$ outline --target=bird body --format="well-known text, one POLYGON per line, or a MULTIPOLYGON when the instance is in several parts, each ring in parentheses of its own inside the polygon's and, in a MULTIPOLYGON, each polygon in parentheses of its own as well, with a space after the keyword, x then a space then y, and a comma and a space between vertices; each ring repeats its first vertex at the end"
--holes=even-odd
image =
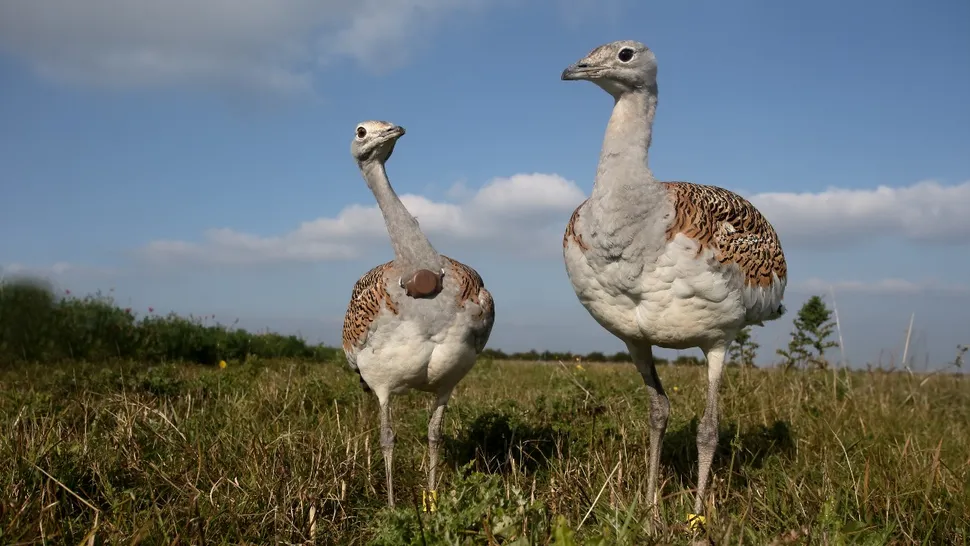
POLYGON ((388 504, 394 506, 393 479, 393 447, 395 442, 390 413, 390 398, 413 389, 433 393, 436 397, 428 428, 429 454, 428 492, 434 503, 443 413, 455 387, 472 367, 488 340, 494 321, 494 303, 479 274, 472 268, 437 252, 391 187, 384 166, 405 129, 387 122, 367 121, 357 125, 351 151, 368 186, 374 194, 383 215, 395 255, 394 259, 369 270, 354 284, 344 321, 342 343, 348 364, 359 373, 362 386, 376 394, 380 406, 381 442, 386 471, 388 504))
POLYGON ((774 230, 753 207, 739 196, 721 188, 681 183, 660 183, 667 193, 646 209, 656 209, 656 214, 631 215, 627 221, 603 222, 588 200, 578 207, 571 218, 563 240, 565 264, 570 281, 580 301, 601 325, 619 338, 674 349, 710 346, 750 324, 758 324, 778 317, 784 310, 781 301, 786 283, 784 258, 774 230), (624 242, 624 224, 638 226, 642 229, 624 242), (759 224, 757 234, 745 225, 745 214, 759 224), (722 219, 715 217, 718 203, 723 207, 722 219), (769 274, 761 278, 758 273, 763 268, 768 268, 769 274), (761 247, 766 247, 760 258, 755 256, 761 247), (656 221, 657 228, 644 225, 656 221))
POLYGON ((592 194, 571 215, 563 237, 563 254, 566 271, 577 298, 599 324, 625 343, 650 395, 650 455, 647 494, 657 518, 657 481, 661 448, 669 415, 669 401, 656 370, 652 346, 676 349, 699 347, 707 356, 708 388, 705 412, 698 426, 698 481, 694 509, 700 515, 717 438, 719 389, 727 348, 742 328, 780 317, 785 311, 782 301, 787 280, 787 266, 779 239, 772 226, 749 201, 723 188, 685 182, 656 181, 647 163, 658 97, 656 60, 652 51, 640 42, 625 40, 601 45, 563 71, 562 80, 589 80, 610 94, 615 102, 605 133, 592 194))
POLYGON ((343 346, 349 365, 359 371, 368 388, 380 394, 402 394, 411 389, 434 393, 452 390, 473 366, 478 354, 483 350, 494 321, 494 308, 490 293, 485 289, 480 276, 472 269, 443 255, 446 266, 441 291, 434 299, 411 299, 398 282, 403 275, 392 261, 375 267, 363 276, 355 285, 344 324, 343 346))

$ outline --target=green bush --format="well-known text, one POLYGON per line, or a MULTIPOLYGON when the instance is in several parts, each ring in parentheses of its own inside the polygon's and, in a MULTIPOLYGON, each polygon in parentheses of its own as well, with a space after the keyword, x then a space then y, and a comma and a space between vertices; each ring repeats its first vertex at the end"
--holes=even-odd
POLYGON ((90 361, 116 358, 149 362, 193 362, 203 364, 216 364, 221 361, 244 361, 251 357, 266 358, 296 358, 312 360, 334 360, 342 357, 341 350, 331 347, 310 345, 297 336, 267 332, 258 334, 205 321, 197 317, 184 317, 173 313, 166 316, 150 315, 139 318, 130 310, 118 307, 110 297, 99 293, 79 298, 67 294, 57 296, 48 282, 25 278, 0 283, 0 363, 55 361, 90 361))

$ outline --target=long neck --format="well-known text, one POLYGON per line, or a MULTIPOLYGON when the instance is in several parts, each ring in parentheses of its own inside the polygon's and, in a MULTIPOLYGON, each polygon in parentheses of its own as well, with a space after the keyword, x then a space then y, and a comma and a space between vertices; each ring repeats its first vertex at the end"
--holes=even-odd
POLYGON ((634 186, 656 184, 648 165, 648 151, 651 143, 652 127, 657 104, 657 88, 655 87, 624 93, 617 98, 607 127, 602 147, 596 178, 593 189, 593 196, 609 194, 616 195, 622 186, 634 186))
POLYGON ((617 98, 605 135, 595 182, 588 203, 587 225, 585 237, 588 244, 606 260, 612 261, 626 255, 629 264, 640 264, 656 256, 662 246, 671 211, 671 203, 665 187, 655 179, 648 165, 648 151, 651 141, 651 130, 657 103, 657 93, 655 88, 626 93, 617 98))
POLYGON ((395 261, 404 268, 409 269, 425 268, 434 270, 440 266, 440 257, 420 228, 417 221, 409 212, 391 186, 382 163, 373 162, 361 165, 361 171, 368 186, 372 191, 383 215, 395 255, 395 261))

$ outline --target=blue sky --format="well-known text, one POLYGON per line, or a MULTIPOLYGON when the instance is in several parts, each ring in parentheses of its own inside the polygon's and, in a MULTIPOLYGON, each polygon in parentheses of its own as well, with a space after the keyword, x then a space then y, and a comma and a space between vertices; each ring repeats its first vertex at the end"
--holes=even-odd
MULTIPOLYGON (((441 251, 478 268, 496 299, 498 318, 489 346, 505 349, 620 350, 622 345, 590 319, 572 293, 561 260, 561 233, 573 208, 589 193, 611 99, 592 84, 559 81, 560 70, 603 42, 629 38, 646 42, 658 55, 660 100, 650 161, 656 177, 724 186, 751 199, 779 230, 791 270, 786 303, 794 312, 811 293, 836 294, 848 359, 855 364, 898 359, 910 313, 916 313, 912 354, 933 366, 952 358, 958 343, 970 343, 970 82, 970 4, 957 0, 929 2, 691 2, 459 0, 280 1, 175 0, 161 4, 147 0, 0 0, 0 261, 5 275, 37 273, 76 293, 111 289, 119 302, 137 309, 215 315, 221 321, 291 332, 335 344, 352 284, 367 268, 391 256, 385 231, 348 149, 357 121, 386 119, 408 128, 387 168, 392 181, 441 251)), ((754 332, 765 362, 786 340, 792 314, 754 332)))

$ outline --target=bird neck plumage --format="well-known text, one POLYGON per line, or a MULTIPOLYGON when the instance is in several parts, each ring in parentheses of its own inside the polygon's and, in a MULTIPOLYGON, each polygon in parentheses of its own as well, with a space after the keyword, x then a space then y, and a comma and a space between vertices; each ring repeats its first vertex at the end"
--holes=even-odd
POLYGON ((640 213, 645 212, 644 207, 661 202, 662 187, 653 176, 648 163, 648 155, 653 127, 653 117, 657 110, 657 86, 628 92, 618 96, 607 126, 590 200, 605 213, 611 214, 638 209, 640 213))
POLYGON ((368 186, 374 195, 384 218, 395 256, 395 262, 410 274, 410 270, 429 269, 436 271, 440 268, 440 257, 420 228, 417 221, 406 208, 390 184, 383 163, 372 162, 361 165, 361 170, 368 186))
POLYGON ((629 275, 635 275, 634 271, 661 251, 669 219, 671 202, 665 186, 655 179, 647 163, 653 118, 657 102, 656 88, 624 93, 617 98, 605 135, 595 182, 586 207, 584 242, 592 248, 593 255, 613 264, 625 256, 631 269, 629 275))
POLYGON ((648 153, 651 142, 653 121, 657 105, 657 87, 653 87, 625 93, 617 97, 604 137, 592 197, 597 200, 601 198, 608 199, 612 197, 622 200, 626 199, 625 193, 635 190, 644 190, 643 186, 658 186, 648 165, 648 153))

